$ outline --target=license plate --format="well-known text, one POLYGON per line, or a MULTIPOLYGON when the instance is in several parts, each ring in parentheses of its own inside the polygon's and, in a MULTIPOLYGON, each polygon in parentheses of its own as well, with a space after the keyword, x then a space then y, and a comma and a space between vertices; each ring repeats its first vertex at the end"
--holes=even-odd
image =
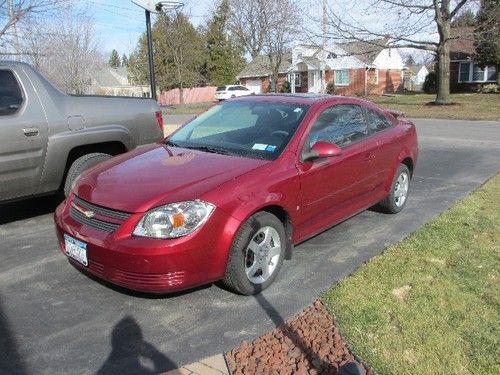
POLYGON ((87 244, 69 236, 64 233, 65 245, 65 251, 68 256, 74 259, 85 266, 88 266, 87 251, 87 244))

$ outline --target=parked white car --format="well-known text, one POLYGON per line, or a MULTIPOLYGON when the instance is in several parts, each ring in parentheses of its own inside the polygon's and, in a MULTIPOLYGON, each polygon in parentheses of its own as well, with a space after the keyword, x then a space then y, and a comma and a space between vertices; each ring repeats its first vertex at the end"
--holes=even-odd
POLYGON ((237 85, 223 85, 225 86, 221 86, 217 87, 217 89, 215 93, 215 99, 220 100, 224 100, 237 97, 250 95, 254 93, 253 92, 247 88, 243 86, 237 85))

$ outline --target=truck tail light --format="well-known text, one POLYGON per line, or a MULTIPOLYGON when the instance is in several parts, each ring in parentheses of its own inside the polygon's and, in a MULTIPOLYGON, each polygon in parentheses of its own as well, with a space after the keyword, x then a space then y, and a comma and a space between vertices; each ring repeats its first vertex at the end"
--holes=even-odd
POLYGON ((162 132, 164 131, 164 125, 163 116, 161 111, 156 111, 158 112, 155 112, 156 119, 159 127, 162 132))

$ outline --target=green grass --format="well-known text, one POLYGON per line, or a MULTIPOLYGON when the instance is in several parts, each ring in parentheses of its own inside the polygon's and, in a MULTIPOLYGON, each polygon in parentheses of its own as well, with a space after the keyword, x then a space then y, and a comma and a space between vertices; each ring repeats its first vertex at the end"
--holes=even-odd
MULTIPOLYGON (((383 107, 400 111, 406 113, 408 117, 421 118, 462 119, 471 120, 491 120, 495 121, 500 120, 500 95, 496 94, 481 94, 471 93, 469 94, 455 94, 451 95, 451 101, 461 104, 458 106, 446 106, 442 107, 426 106, 425 104, 434 100, 436 95, 420 94, 404 94, 392 96, 371 96, 367 98, 383 107)), ((200 103, 169 106, 162 108, 164 114, 172 115, 181 114, 199 114, 212 106, 217 102, 200 103)))
POLYGON ((205 111, 218 102, 204 102, 202 103, 198 103, 178 105, 174 105, 170 106, 162 107, 162 111, 164 115, 169 115, 192 114, 198 114, 205 111))
POLYGON ((380 374, 500 374, 500 274, 500 175, 497 175, 477 191, 401 242, 366 264, 353 274, 328 291, 322 299, 336 318, 343 336, 355 353, 370 364, 380 374))
POLYGON ((424 104, 435 100, 435 95, 421 94, 404 94, 392 96, 370 96, 368 99, 385 108, 397 110, 406 113, 407 117, 422 118, 459 119, 472 120, 491 120, 495 121, 500 120, 500 94, 483 94, 471 93, 469 94, 451 94, 451 101, 461 105, 455 106, 429 106, 424 104))

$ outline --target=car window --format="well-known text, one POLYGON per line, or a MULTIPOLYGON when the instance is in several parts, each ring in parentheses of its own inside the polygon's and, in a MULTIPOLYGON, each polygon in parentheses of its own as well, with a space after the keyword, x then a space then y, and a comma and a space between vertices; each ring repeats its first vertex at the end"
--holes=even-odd
POLYGON ((228 90, 229 91, 234 91, 238 90, 238 87, 236 86, 231 86, 233 87, 229 87, 228 90))
POLYGON ((15 77, 13 72, 9 70, 0 70, 0 116, 4 116, 13 114, 17 112, 22 105, 23 99, 22 91, 15 77))
POLYGON ((242 86, 238 86, 238 88, 239 90, 248 91, 248 88, 242 86))
POLYGON ((310 147, 319 140, 327 141, 335 144, 341 147, 344 147, 365 137, 368 135, 368 128, 362 108, 356 105, 335 105, 327 109, 320 114, 313 126, 310 133, 307 145, 310 147))
POLYGON ((308 110, 309 106, 286 103, 278 103, 266 101, 227 101, 212 108, 184 126, 166 140, 180 147, 210 149, 245 157, 273 160, 278 157, 288 144, 308 110))
POLYGON ((392 126, 392 122, 387 118, 381 114, 375 111, 370 109, 365 109, 367 110, 368 122, 370 130, 376 132, 386 129, 392 126))

